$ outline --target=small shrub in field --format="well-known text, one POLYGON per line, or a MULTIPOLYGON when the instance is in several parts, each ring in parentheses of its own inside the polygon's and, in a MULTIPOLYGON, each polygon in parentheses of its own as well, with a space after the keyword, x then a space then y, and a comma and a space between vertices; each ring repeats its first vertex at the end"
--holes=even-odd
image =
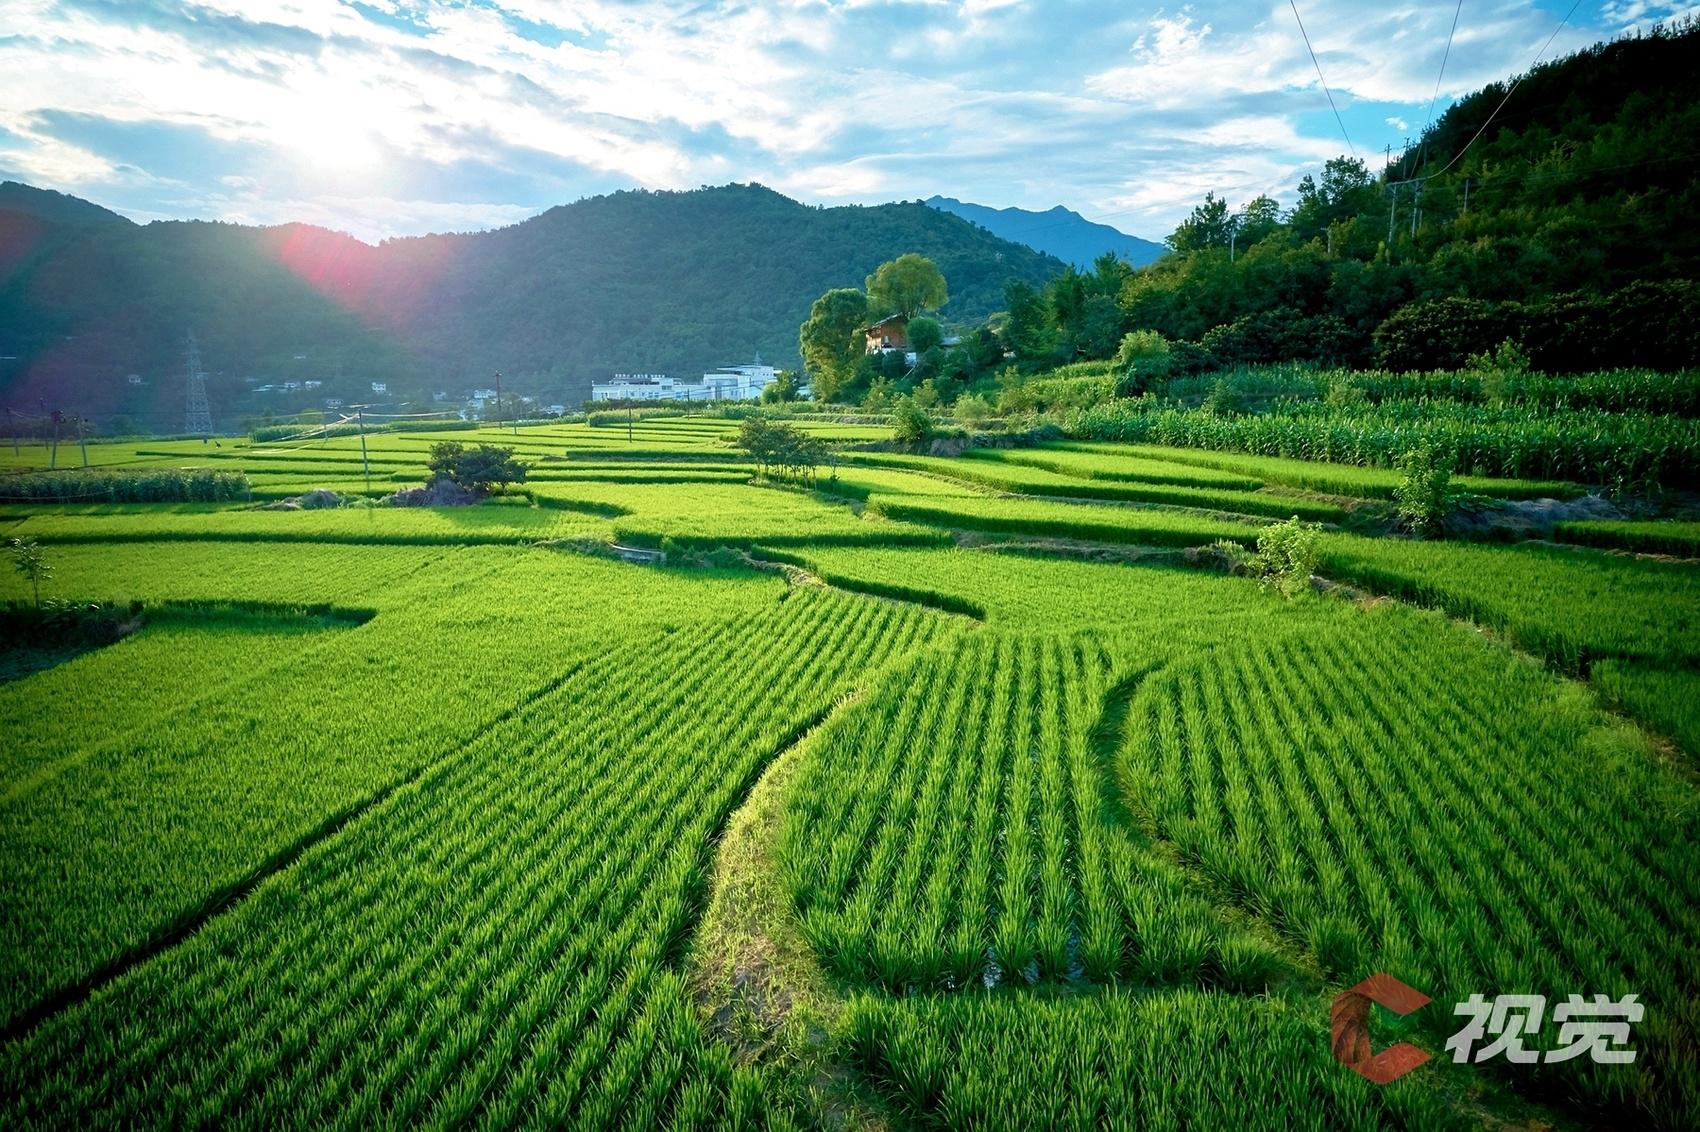
POLYGON ((16 570, 30 582, 37 607, 41 605, 39 590, 41 581, 51 578, 52 568, 37 540, 14 537, 8 540, 7 549, 16 570))
POLYGON ((1233 380, 1227 377, 1216 379, 1202 404, 1202 410, 1214 416, 1230 416, 1241 412, 1243 408, 1243 395, 1233 380))
POLYGON ((1363 387, 1354 380, 1354 375, 1348 371, 1341 371, 1330 376, 1327 380, 1323 399, 1326 404, 1345 407, 1361 406, 1367 403, 1367 394, 1363 387))
POLYGON ((966 394, 958 398, 953 408, 953 414, 959 423, 967 425, 979 424, 994 415, 994 407, 986 397, 978 394, 966 394))
POLYGON ((1394 490, 1399 519, 1416 534, 1427 537, 1440 534, 1453 497, 1451 486, 1452 460, 1448 454, 1424 443, 1408 451, 1400 461, 1402 480, 1394 490))
POLYGON ((1249 563, 1263 586, 1276 588, 1285 596, 1294 596, 1306 588, 1320 558, 1321 524, 1307 523, 1295 516, 1267 528, 1259 534, 1256 551, 1249 563))
POLYGON ((1531 360, 1513 339, 1507 338, 1495 350, 1472 354, 1468 359, 1468 368, 1481 374, 1482 398, 1491 404, 1502 404, 1513 400, 1530 368, 1531 360))
POLYGON ((431 448, 428 463, 434 479, 447 480, 469 491, 481 494, 506 487, 509 483, 525 481, 527 466, 513 459, 514 448, 482 444, 470 449, 458 442, 445 441, 434 444, 431 448))
POLYGON ((1121 373, 1116 390, 1117 396, 1127 397, 1137 396, 1151 388, 1153 384, 1169 377, 1172 371, 1171 345, 1161 333, 1149 330, 1130 331, 1123 338, 1114 359, 1115 365, 1121 373))
POLYGON ((930 415, 910 397, 899 397, 895 404, 890 418, 897 441, 910 444, 920 444, 931 438, 934 428, 930 415))

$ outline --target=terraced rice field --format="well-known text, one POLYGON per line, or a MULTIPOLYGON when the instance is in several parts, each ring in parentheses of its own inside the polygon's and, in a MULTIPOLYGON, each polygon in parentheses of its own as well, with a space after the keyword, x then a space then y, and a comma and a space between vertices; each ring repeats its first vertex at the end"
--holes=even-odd
MULTIPOLYGON (((1560 531, 1579 545, 1427 542, 1385 536, 1361 522, 1391 490, 1388 471, 1149 446, 1057 445, 925 458, 853 448, 884 436, 866 425, 807 425, 841 447, 815 489, 757 479, 723 419, 639 421, 369 436, 373 496, 422 480, 433 439, 511 444, 533 469, 520 489, 472 507, 266 510, 261 503, 316 487, 367 492, 358 436, 300 443, 90 445, 91 464, 112 469, 203 467, 246 473, 253 499, 214 503, 0 504, 0 536, 36 539, 52 568, 41 597, 134 612, 123 639, 86 643, 0 687, 0 1123, 12 1128, 235 1126, 1207 1128, 1531 1127, 1691 1127, 1700 1106, 1700 778, 1700 589, 1682 524, 1644 520, 1560 531), (1452 1060, 1453 1006, 1474 994, 1637 995, 1633 1062, 1452 1060), (1372 1018, 1375 1047, 1406 1040, 1432 1056, 1392 1085, 1374 1085, 1332 1056, 1331 1000, 1374 972, 1389 972, 1435 1000, 1408 1020, 1372 1018), (1220 539, 1251 547, 1274 518, 1320 518, 1320 588, 1290 598, 1218 568, 1220 539), (665 567, 617 561, 614 544, 665 550, 665 567)), ((35 626, 31 585, 10 569, 0 579, 9 634, 35 626)), ((1471 488, 1513 498, 1550 485, 1483 480, 1471 488)), ((1527 1048, 1562 1044, 1552 1020, 1527 1048)), ((26 447, 12 471, 46 462, 26 447)))

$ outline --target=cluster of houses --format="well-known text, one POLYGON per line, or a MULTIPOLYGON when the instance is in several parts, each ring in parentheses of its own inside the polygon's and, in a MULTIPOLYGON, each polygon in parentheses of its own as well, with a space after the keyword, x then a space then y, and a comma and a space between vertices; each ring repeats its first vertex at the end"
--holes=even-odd
POLYGON ((614 374, 611 381, 592 383, 592 402, 623 401, 678 401, 757 400, 779 374, 775 367, 761 363, 758 355, 755 362, 724 367, 703 374, 700 380, 690 381, 659 374, 614 374))

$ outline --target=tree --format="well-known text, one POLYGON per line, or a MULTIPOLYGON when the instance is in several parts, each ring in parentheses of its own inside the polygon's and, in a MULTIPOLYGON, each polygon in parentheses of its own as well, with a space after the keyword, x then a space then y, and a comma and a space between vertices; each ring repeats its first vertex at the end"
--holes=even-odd
POLYGON ((852 288, 839 288, 828 291, 813 303, 809 317, 800 327, 799 344, 816 401, 833 401, 854 378, 857 364, 865 354, 865 345, 858 341, 858 332, 865 323, 868 312, 868 300, 861 292, 852 288))
POLYGON ((1130 331, 1122 339, 1114 357, 1114 364, 1121 372, 1116 385, 1116 396, 1130 397, 1138 396, 1149 390, 1154 384, 1170 376, 1172 365, 1172 344, 1157 331, 1130 331))
POLYGON ((1385 216, 1386 208, 1373 178, 1361 159, 1342 156, 1326 161, 1320 184, 1308 174, 1302 178, 1298 188, 1298 202, 1290 215, 1290 223, 1303 240, 1323 234, 1335 221, 1362 215, 1385 216))
POLYGON ((1280 227, 1281 211, 1278 202, 1266 194, 1262 194, 1243 204, 1235 215, 1233 223, 1239 247, 1244 248, 1261 241, 1280 227))
POLYGON ((891 419, 896 441, 918 446, 933 436, 933 423, 929 414, 910 397, 898 397, 893 409, 891 419))
POLYGON ((1118 304, 1113 296, 1102 294, 1092 294, 1085 299, 1080 315, 1072 329, 1071 337, 1076 353, 1088 358, 1104 358, 1114 352, 1122 335, 1124 320, 1118 304))
POLYGON ((907 333, 910 350, 918 354, 924 354, 940 345, 943 337, 939 323, 934 319, 922 316, 910 319, 907 325, 907 333))
POLYGON ((1435 448, 1425 441, 1406 453, 1400 460, 1401 482, 1393 489, 1399 518, 1416 534, 1426 537, 1440 534, 1453 501, 1453 494, 1450 484, 1453 460, 1449 454, 1435 448))
POLYGON ((1004 342, 1022 359, 1033 359, 1047 357, 1054 351, 1056 343, 1056 330, 1053 320, 1052 309, 1037 289, 1023 281, 1013 280, 1006 285, 1005 295, 1008 306, 1008 318, 1003 333, 1004 342))
POLYGON ((40 606, 39 588, 41 581, 51 579, 53 567, 47 561, 43 549, 36 540, 13 537, 8 540, 7 546, 15 567, 32 585, 35 605, 40 606))
POLYGON ((790 370, 780 370, 773 381, 762 390, 761 400, 765 403, 779 403, 796 401, 798 397, 798 386, 795 373, 790 370))
POLYGON ((945 278, 931 259, 915 253, 907 253, 881 265, 865 280, 869 308, 882 315, 899 314, 912 317, 920 312, 940 309, 949 299, 945 278))
POLYGON ((432 445, 427 463, 434 480, 448 480, 467 490, 483 494, 515 482, 524 482, 527 466, 513 459, 514 448, 489 445, 480 445, 470 450, 457 441, 443 441, 432 445))
POLYGON ((766 475, 771 468, 813 482, 817 468, 827 457, 827 447, 824 441, 784 422, 775 422, 759 416, 744 418, 740 425, 737 442, 757 465, 759 474, 766 475))
POLYGON ((1188 218, 1165 240, 1172 251, 1184 253, 1215 247, 1227 248, 1233 227, 1226 200, 1218 197, 1212 192, 1206 194, 1204 201, 1193 209, 1188 218))

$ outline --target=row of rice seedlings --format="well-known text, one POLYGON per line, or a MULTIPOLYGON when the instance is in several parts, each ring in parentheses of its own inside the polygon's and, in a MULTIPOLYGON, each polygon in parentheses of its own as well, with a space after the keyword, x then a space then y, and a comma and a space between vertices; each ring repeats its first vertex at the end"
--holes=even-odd
POLYGON ((1409 1080, 1381 1089, 1334 1064, 1329 1051, 1326 1004, 1307 999, 1243 998, 1184 989, 1133 995, 1118 992, 1062 997, 966 995, 895 1000, 866 997, 854 1002, 848 1022, 850 1053, 905 1119, 924 1126, 1054 1128, 1195 1128, 1210 1131, 1270 1126, 1317 1130, 1469 1127, 1424 1081, 1409 1080))
POLYGON ((876 495, 971 497, 987 495, 985 488, 938 476, 901 469, 845 462, 832 469, 822 469, 819 490, 864 499, 876 495))
POLYGON ((293 663, 298 650, 311 647, 327 623, 309 618, 255 620, 198 617, 147 625, 116 643, 37 674, 31 680, 0 683, 0 728, 8 738, 0 758, 0 798, 11 803, 73 763, 85 759, 116 740, 166 726, 202 701, 215 701, 246 681, 266 679, 268 673, 293 663), (157 693, 161 672, 170 671, 195 690, 189 697, 162 704, 157 693))
MULTIPOLYGON (((685 623, 771 599, 784 588, 772 578, 722 579, 711 604, 677 578, 578 555, 457 552, 385 590, 377 618, 357 629, 320 634, 283 653, 250 653, 240 680, 200 679, 192 655, 173 667, 183 678, 156 685, 110 719, 100 744, 83 746, 89 727, 54 724, 55 712, 20 729, 56 773, 19 797, 0 800, 0 858, 8 877, 0 963, 6 1019, 139 946, 196 911, 327 820, 458 745, 602 646, 611 626, 635 629, 664 622, 685 623), (604 594, 617 585, 635 604, 611 609, 604 594), (502 592, 525 593, 524 604, 490 600, 502 592)), ((327 558, 326 567, 359 565, 351 554, 327 558)), ((187 549, 173 561, 194 563, 187 549)))
POLYGON ((1609 659, 1595 664, 1590 671, 1589 681, 1609 705, 1628 714, 1658 733, 1670 738, 1691 756, 1700 756, 1700 671, 1692 667, 1663 667, 1609 659))
MULTIPOLYGON (((1392 499, 1402 477, 1396 469, 1210 449, 1106 442, 1066 442, 1054 446, 1056 453, 1070 453, 1074 459, 1101 460, 1110 468, 1128 459, 1191 467, 1254 478, 1260 481, 1301 490, 1364 498, 1392 499)), ((1570 498, 1583 493, 1579 485, 1565 481, 1493 478, 1455 475, 1452 485, 1473 494, 1512 499, 1548 497, 1570 498)), ((1051 445, 1039 451, 1051 452, 1051 445)))
POLYGON ((1103 445, 1092 451, 1081 451, 1062 446, 1047 445, 1034 448, 998 449, 971 449, 963 456, 1003 463, 1025 465, 1076 478, 1254 492, 1264 486, 1264 481, 1256 477, 1172 461, 1136 456, 1114 450, 1117 446, 1103 445))
POLYGON ((1101 506, 1044 502, 1036 499, 919 497, 875 495, 868 506, 891 519, 951 528, 1006 534, 1109 542, 1138 545, 1185 547, 1226 539, 1246 543, 1255 542, 1259 528, 1254 522, 1157 508, 1101 506))
MULTIPOLYGON (((365 547, 276 544, 258 548, 227 543, 135 542, 105 545, 87 544, 56 546, 50 551, 54 574, 42 583, 42 595, 77 600, 189 600, 218 601, 237 595, 279 604, 329 603, 389 607, 401 582, 458 551, 434 547, 365 547)), ((29 583, 13 571, 0 576, 0 600, 29 598, 29 583)))
POLYGON ((622 470, 550 471, 528 475, 526 483, 598 483, 657 484, 680 483, 740 483, 751 478, 753 472, 735 467, 721 468, 706 466, 655 470, 622 470))
POLYGON ((1682 666, 1700 658, 1700 574, 1687 564, 1644 560, 1586 550, 1531 544, 1508 546, 1432 541, 1375 539, 1330 534, 1323 539, 1324 573, 1333 578, 1440 609, 1506 632, 1517 645, 1572 673, 1585 673, 1596 659, 1620 657, 1682 666))
POLYGON ((1039 623, 1060 631, 1081 630, 1116 631, 1116 654, 1130 664, 1143 665, 1185 648, 1210 644, 1229 634, 1257 632, 1272 624, 1325 624, 1337 611, 1321 603, 1272 603, 1256 585, 1241 579, 1147 560, 1131 563, 1087 561, 1048 555, 961 548, 929 549, 899 547, 807 547, 787 556, 844 587, 913 596, 935 606, 967 612, 997 628, 1023 629, 1039 623))
POLYGON ((1700 558, 1700 522, 1683 522, 1671 520, 1589 520, 1560 522, 1554 526, 1554 537, 1560 540, 1588 545, 1689 558, 1700 558))
POLYGON ((920 645, 938 622, 923 611, 821 592, 800 592, 753 613, 633 635, 560 683, 260 887, 245 902, 86 1003, 53 1018, 4 1051, 0 1072, 9 1118, 37 1123, 462 1124, 616 1127, 764 1122, 772 1113, 760 1082, 703 1039, 674 960, 697 906, 712 835, 767 757, 868 668, 920 645), (731 683, 652 679, 649 675, 698 668, 747 676, 731 683))
MULTIPOLYGON (((460 561, 454 571, 420 576, 395 591, 402 606, 356 631, 315 635, 279 653, 213 649, 203 658, 192 652, 171 665, 180 678, 157 685, 103 719, 104 730, 74 719, 81 708, 29 719, 17 729, 35 752, 34 767, 0 803, 0 857, 9 879, 0 931, 0 1015, 7 1020, 124 955, 184 919, 333 814, 427 761, 500 708, 449 672, 418 671, 406 662, 430 636, 431 605, 498 575, 498 561, 460 561), (410 672, 411 684, 372 688, 376 657, 387 657, 385 669, 410 672), (434 722, 419 715, 425 702, 455 713, 434 722), (390 711, 374 720, 366 712, 379 706, 390 711)), ((481 648, 492 663, 516 651, 504 625, 462 626, 462 646, 481 648)), ((33 687, 23 687, 19 707, 31 702, 33 687)), ((39 681, 44 691, 63 681, 39 681)))
MULTIPOLYGON (((7 472, 34 470, 48 470, 51 466, 82 465, 82 452, 74 440, 64 440, 57 451, 47 439, 20 438, 15 449, 10 443, 0 447, 0 470, 7 472)), ((158 457, 139 455, 134 444, 90 442, 87 446, 89 466, 97 468, 163 463, 158 457)))
POLYGON ((1102 804, 1109 786, 1091 741, 1116 660, 1098 639, 984 633, 937 647, 833 724, 800 774, 778 847, 806 932, 827 965, 843 977, 896 991, 1039 982, 1198 981, 1262 987, 1280 966, 1270 949, 1225 928, 1200 892, 1139 842, 1102 804))
POLYGON ((1021 495, 1148 503, 1235 513, 1270 518, 1285 518, 1295 514, 1309 521, 1335 522, 1343 519, 1347 511, 1338 504, 1320 500, 1252 491, 1237 491, 1206 487, 1188 487, 1136 482, 1108 482, 1052 471, 1045 468, 995 460, 871 454, 855 458, 882 466, 908 468, 1021 495))
POLYGON ((456 508, 332 508, 292 511, 239 510, 204 512, 157 511, 81 515, 36 514, 14 528, 17 534, 53 544, 167 540, 310 541, 381 545, 427 545, 522 544, 547 539, 607 535, 609 528, 606 519, 574 509, 540 509, 521 505, 456 508))
POLYGON ((140 449, 137 454, 180 460, 185 466, 204 463, 210 466, 235 463, 252 474, 283 468, 300 467, 312 471, 324 468, 339 469, 345 472, 352 468, 357 470, 367 465, 387 467, 397 465, 422 463, 413 453, 370 449, 363 455, 357 450, 323 450, 316 447, 271 449, 260 447, 235 447, 217 449, 196 454, 140 449))
MULTIPOLYGON (((1343 983, 1385 968, 1440 999, 1460 1001, 1472 992, 1637 993, 1666 1009, 1663 1021, 1647 1028, 1648 1042, 1672 1054, 1693 1041, 1695 977, 1680 958, 1700 944, 1700 896, 1685 785, 1551 678, 1524 663, 1444 635, 1378 632, 1370 628, 1260 641, 1175 667, 1140 692, 1124 762, 1134 793, 1156 829, 1246 908, 1267 918, 1343 983), (1601 759, 1613 767, 1609 786, 1599 780, 1601 759)), ((1569 1067, 1541 1075, 1552 1086, 1605 1105, 1637 1093, 1650 1108, 1694 1102, 1696 1077, 1662 1067, 1649 1076, 1569 1067)), ((1429 1023, 1449 1033, 1452 1019, 1436 1015, 1429 1023)))

